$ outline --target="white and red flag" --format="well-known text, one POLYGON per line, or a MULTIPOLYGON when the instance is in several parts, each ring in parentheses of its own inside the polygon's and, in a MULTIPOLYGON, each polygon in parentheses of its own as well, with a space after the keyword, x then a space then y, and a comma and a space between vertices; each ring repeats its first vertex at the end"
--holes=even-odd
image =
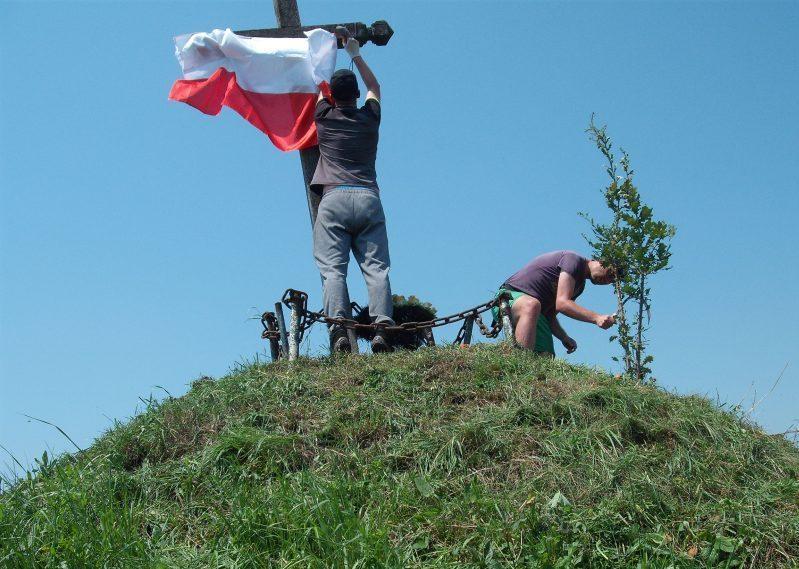
POLYGON ((175 38, 176 54, 183 71, 183 78, 175 82, 169 95, 170 99, 186 103, 209 115, 217 115, 223 106, 228 106, 268 136, 279 149, 286 151, 306 148, 317 144, 314 114, 316 99, 321 88, 325 89, 335 68, 337 45, 335 35, 319 28, 305 33, 306 38, 253 38, 235 35, 230 29, 222 30, 217 29, 209 33, 186 34, 175 38))

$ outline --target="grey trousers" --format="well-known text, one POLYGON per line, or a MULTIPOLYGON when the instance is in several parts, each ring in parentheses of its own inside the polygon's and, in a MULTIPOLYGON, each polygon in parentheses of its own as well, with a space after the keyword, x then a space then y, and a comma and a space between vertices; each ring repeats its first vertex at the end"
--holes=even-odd
POLYGON ((346 280, 350 251, 353 253, 365 280, 369 299, 369 313, 373 321, 393 323, 393 303, 389 277, 390 261, 384 211, 377 190, 349 186, 334 189, 326 192, 320 203, 313 232, 314 256, 323 280, 324 311, 328 316, 352 318, 350 300, 346 280))

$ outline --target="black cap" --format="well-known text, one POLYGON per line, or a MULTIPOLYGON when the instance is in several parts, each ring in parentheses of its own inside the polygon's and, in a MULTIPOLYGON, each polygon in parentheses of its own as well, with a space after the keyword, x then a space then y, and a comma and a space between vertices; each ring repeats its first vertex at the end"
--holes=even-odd
POLYGON ((333 73, 330 83, 331 92, 334 98, 339 101, 349 101, 357 99, 360 95, 356 76, 352 71, 345 69, 339 69, 333 73))

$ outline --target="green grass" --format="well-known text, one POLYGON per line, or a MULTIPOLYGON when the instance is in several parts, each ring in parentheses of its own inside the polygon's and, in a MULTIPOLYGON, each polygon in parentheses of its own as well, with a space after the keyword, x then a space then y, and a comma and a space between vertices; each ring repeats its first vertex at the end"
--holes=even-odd
POLYGON ((768 435, 735 413, 697 396, 680 397, 650 386, 639 386, 595 370, 543 359, 502 346, 424 349, 417 352, 241 366, 222 380, 196 380, 186 396, 152 403, 145 412, 105 434, 87 452, 41 461, 36 472, 14 483, 0 497, 0 566, 5 567, 585 567, 795 567, 799 558, 799 451, 782 437, 768 435))

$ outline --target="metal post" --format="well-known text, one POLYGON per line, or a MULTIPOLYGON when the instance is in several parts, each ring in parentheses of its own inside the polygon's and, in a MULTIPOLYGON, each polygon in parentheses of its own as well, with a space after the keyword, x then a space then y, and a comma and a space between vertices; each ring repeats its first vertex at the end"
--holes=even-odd
POLYGON ((465 320, 463 326, 464 333, 462 343, 462 345, 467 345, 467 346, 471 344, 473 328, 474 324, 474 316, 468 316, 465 320))
POLYGON ((299 331, 300 321, 299 306, 296 299, 291 299, 290 302, 291 309, 290 320, 290 325, 288 339, 288 353, 289 361, 293 361, 297 359, 299 354, 299 331))
POLYGON ((287 358, 289 353, 289 346, 287 333, 285 319, 281 302, 275 302, 275 312, 280 339, 281 358, 287 358))
POLYGON ((514 343, 515 339, 511 316, 510 307, 506 298, 503 297, 500 301, 499 309, 503 332, 507 341, 514 343))
POLYGON ((347 333, 351 348, 351 354, 359 354, 358 340, 357 335, 354 329, 347 329, 347 333))
MULTIPOLYGON (((278 339, 271 337, 269 338, 270 352, 272 362, 278 361, 280 358, 280 350, 279 343, 278 339)), ((273 332, 277 331, 276 320, 271 318, 267 320, 267 332, 273 332)))
POLYGON ((433 347, 436 345, 434 336, 432 328, 425 328, 423 333, 425 342, 428 347, 433 347))

